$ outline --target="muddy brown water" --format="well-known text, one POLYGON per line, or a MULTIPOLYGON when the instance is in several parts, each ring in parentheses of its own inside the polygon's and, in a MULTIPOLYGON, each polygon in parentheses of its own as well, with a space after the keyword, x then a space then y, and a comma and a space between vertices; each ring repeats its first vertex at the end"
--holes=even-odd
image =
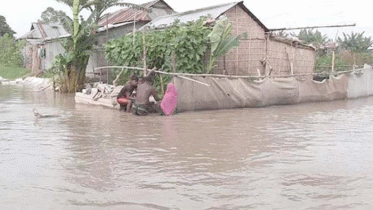
POLYGON ((18 87, 0 85, 0 209, 7 209, 373 209, 373 98, 261 108, 211 111, 187 112, 168 117, 153 115, 144 118, 106 108, 75 104, 73 96, 31 91, 18 87), (54 118, 36 119, 33 115, 33 107, 43 114, 59 115, 54 118))

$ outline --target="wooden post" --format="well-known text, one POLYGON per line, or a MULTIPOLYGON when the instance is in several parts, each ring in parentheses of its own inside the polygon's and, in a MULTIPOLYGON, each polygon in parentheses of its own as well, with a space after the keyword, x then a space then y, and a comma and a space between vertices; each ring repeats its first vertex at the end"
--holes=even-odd
POLYGON ((161 86, 161 91, 163 95, 165 92, 164 87, 162 74, 159 74, 160 78, 161 86))
POLYGON ((133 45, 135 45, 135 39, 136 25, 136 20, 137 12, 136 10, 134 17, 133 32, 133 45))
POLYGON ((333 49, 332 54, 332 71, 334 74, 335 70, 335 52, 333 49))
POLYGON ((145 35, 146 34, 142 33, 143 47, 143 70, 144 76, 147 75, 147 71, 146 56, 146 46, 145 35))
POLYGON ((106 83, 109 84, 109 67, 107 70, 107 79, 106 83))
POLYGON ((176 56, 175 51, 172 51, 171 58, 172 56, 172 67, 173 73, 176 73, 176 56))
POLYGON ((287 49, 288 48, 285 48, 285 52, 286 52, 289 64, 290 68, 290 75, 293 75, 293 64, 291 60, 291 58, 287 49))
MULTIPOLYGON (((239 59, 238 53, 239 53, 238 47, 236 47, 236 70, 235 68, 236 72, 235 71, 236 75, 238 75, 239 63, 238 59, 239 59)), ((240 34, 239 33, 238 28, 238 18, 237 7, 238 7, 236 4, 235 8, 235 12, 236 20, 235 18, 236 24, 236 35, 240 34)), ((250 36, 248 37, 251 37, 251 33, 250 36)), ((249 44, 250 45, 250 41, 249 44)), ((250 48, 250 46, 248 47, 250 48)), ((250 49, 248 50, 250 51, 250 49)))
POLYGON ((109 35, 108 30, 108 26, 109 22, 108 24, 108 18, 109 14, 107 14, 106 19, 107 22, 106 27, 107 27, 106 30, 106 42, 108 42, 109 41, 108 36, 109 35))

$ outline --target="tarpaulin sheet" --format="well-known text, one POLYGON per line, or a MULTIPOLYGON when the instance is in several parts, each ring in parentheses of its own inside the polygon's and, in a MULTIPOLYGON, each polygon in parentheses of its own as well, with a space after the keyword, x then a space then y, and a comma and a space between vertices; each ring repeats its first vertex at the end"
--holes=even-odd
POLYGON ((261 80, 256 80, 241 78, 237 79, 205 77, 190 77, 194 80, 211 85, 207 86, 181 77, 175 77, 174 82, 178 92, 178 111, 210 110, 238 108, 261 107, 265 106, 294 104, 308 102, 325 101, 340 100, 350 98, 366 97, 373 94, 373 79, 372 68, 366 65, 363 69, 350 73, 337 76, 333 76, 321 82, 315 81, 310 78, 302 80, 294 78, 268 78, 261 80))

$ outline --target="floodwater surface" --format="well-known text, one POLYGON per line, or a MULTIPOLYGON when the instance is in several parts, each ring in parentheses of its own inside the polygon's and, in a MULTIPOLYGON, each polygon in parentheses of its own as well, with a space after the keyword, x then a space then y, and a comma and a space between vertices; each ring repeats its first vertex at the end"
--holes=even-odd
POLYGON ((154 115, 140 117, 107 108, 75 104, 73 96, 26 90, 21 87, 0 86, 0 209, 7 209, 293 209, 373 209, 373 98, 261 108, 211 111, 187 112, 168 117, 154 115), (57 117, 34 119, 33 107, 42 114, 57 115, 57 117))

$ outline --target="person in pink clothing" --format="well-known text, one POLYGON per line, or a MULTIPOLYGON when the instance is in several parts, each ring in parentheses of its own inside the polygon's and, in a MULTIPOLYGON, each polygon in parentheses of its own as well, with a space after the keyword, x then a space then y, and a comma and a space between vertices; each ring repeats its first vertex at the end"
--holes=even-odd
POLYGON ((169 83, 167 87, 166 93, 165 93, 161 102, 160 106, 165 116, 170 115, 175 114, 177 105, 178 97, 176 87, 171 83, 169 83))

